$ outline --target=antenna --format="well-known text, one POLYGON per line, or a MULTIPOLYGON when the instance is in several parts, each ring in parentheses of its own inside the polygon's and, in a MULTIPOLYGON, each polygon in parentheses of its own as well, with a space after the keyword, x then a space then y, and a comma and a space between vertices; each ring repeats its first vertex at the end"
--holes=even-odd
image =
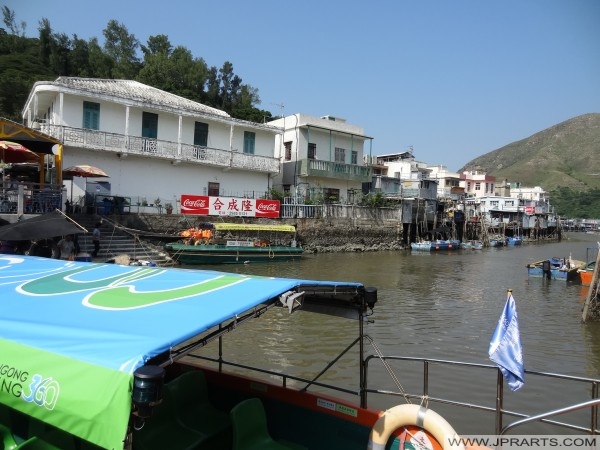
POLYGON ((285 117, 284 116, 284 112, 285 106, 283 103, 269 103, 272 105, 279 107, 281 112, 280 117, 281 118, 285 117))

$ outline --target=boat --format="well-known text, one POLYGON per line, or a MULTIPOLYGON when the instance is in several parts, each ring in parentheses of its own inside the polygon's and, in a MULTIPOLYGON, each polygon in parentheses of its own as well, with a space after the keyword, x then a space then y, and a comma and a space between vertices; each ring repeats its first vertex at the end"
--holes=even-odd
POLYGON ((521 236, 514 236, 510 237, 507 237, 506 240, 506 245, 509 246, 517 246, 522 244, 523 242, 523 237, 521 236))
POLYGON ((461 241, 452 239, 448 240, 443 240, 439 239, 431 242, 431 251, 455 250, 460 248, 461 241))
POLYGON ((578 269, 580 279, 583 286, 591 286, 596 265, 596 261, 590 261, 578 269))
POLYGON ((489 246, 492 247, 502 247, 506 245, 506 238, 504 237, 496 236, 489 239, 489 246))
POLYGON ((299 244, 296 238, 296 228, 292 225, 277 225, 216 222, 218 223, 204 223, 196 227, 185 230, 180 233, 182 241, 175 243, 167 243, 164 247, 171 257, 181 264, 188 265, 217 264, 235 264, 274 261, 285 261, 296 260, 300 258, 304 250, 299 244))
POLYGON ((483 249, 483 242, 476 240, 468 240, 470 241, 460 242, 462 243, 460 245, 462 249, 466 249, 477 250, 483 249))
POLYGON ((549 259, 537 261, 526 265, 527 270, 529 277, 539 277, 549 279, 565 280, 570 281, 575 281, 579 279, 579 274, 578 269, 586 264, 584 261, 574 260, 571 258, 563 258, 553 257, 549 259))
MULTIPOLYGON (((203 448, 240 450, 245 448, 379 450, 387 448, 469 449, 451 423, 467 411, 495 411, 496 432, 500 435, 540 416, 503 408, 503 378, 497 366, 413 357, 386 356, 373 344, 374 354, 367 355, 363 344, 374 343, 364 330, 371 324, 378 300, 376 288, 349 281, 327 281, 251 276, 207 270, 128 266, 9 255, 0 257, 0 283, 3 287, 0 312, 1 334, 0 438, 6 449, 129 449, 133 450, 203 448), (358 336, 320 372, 310 378, 238 364, 221 343, 233 333, 244 335, 244 325, 272 313, 283 314, 321 313, 335 316, 335 320, 355 320, 358 336), (433 372, 447 373, 453 370, 474 372, 461 378, 470 386, 487 379, 491 402, 465 403, 456 391, 453 399, 439 399, 428 394, 435 391, 433 372), (352 348, 357 356, 357 387, 352 389, 320 377, 352 348), (400 385, 392 365, 399 363, 423 366, 423 390, 407 391, 400 385), (379 366, 397 382, 378 389, 368 375, 379 366), (384 408, 369 406, 369 396, 385 397, 392 405, 384 408), (437 402, 451 408, 445 418, 428 405, 437 402), (502 427, 504 414, 519 419, 502 427)), ((577 383, 581 398, 570 398, 567 406, 543 414, 544 424, 591 434, 598 433, 593 421, 600 398, 589 399, 600 379, 524 371, 534 388, 531 403, 521 401, 529 407, 542 392, 544 379, 557 379, 565 383, 577 383), (574 410, 581 414, 570 420, 552 421, 554 416, 574 410)), ((285 339, 285 330, 277 326, 274 339, 285 339)))
POLYGON ((413 242, 409 245, 411 245, 411 249, 417 251, 430 251, 431 249, 431 241, 419 241, 417 242, 413 242))

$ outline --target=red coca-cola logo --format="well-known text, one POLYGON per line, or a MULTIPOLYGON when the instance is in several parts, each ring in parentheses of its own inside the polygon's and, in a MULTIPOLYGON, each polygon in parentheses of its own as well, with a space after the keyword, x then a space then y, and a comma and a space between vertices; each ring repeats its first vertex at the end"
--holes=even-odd
POLYGON ((275 204, 266 204, 262 203, 258 205, 258 209, 262 211, 277 211, 277 205, 275 204))
POLYGON ((207 204, 206 200, 202 199, 192 200, 189 199, 185 199, 183 203, 184 208, 185 207, 194 208, 204 208, 208 205, 207 204))

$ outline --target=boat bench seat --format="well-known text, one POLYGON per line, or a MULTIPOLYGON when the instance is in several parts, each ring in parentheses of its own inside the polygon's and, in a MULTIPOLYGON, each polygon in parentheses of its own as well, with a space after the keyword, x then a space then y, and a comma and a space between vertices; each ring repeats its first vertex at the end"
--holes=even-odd
POLYGON ((229 448, 231 440, 231 422, 228 414, 215 408, 209 401, 206 381, 203 373, 199 371, 190 371, 184 373, 175 379, 165 384, 163 391, 163 403, 155 407, 152 417, 148 418, 142 429, 133 434, 133 448, 137 450, 167 449, 216 449, 229 448))
POLYGON ((306 448, 298 444, 289 441, 281 440, 276 440, 269 435, 266 413, 262 401, 258 398, 250 398, 241 402, 231 409, 230 415, 232 419, 233 433, 233 450, 306 450, 306 448))

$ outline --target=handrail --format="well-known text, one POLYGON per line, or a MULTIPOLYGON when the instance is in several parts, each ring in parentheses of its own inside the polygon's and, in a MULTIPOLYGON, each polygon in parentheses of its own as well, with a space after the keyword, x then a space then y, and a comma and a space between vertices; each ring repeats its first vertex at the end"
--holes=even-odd
MULTIPOLYGON (((503 435, 509 430, 518 426, 528 423, 536 421, 540 421, 547 418, 566 413, 582 409, 589 407, 594 407, 600 404, 600 398, 580 403, 555 410, 533 416, 530 416, 512 423, 506 426, 500 431, 499 435, 503 435)), ((591 434, 596 434, 595 430, 593 427, 591 430, 591 434)))
POLYGON ((496 433, 500 434, 510 428, 529 422, 538 421, 552 425, 588 433, 593 435, 599 432, 597 428, 598 414, 598 407, 600 403, 600 397, 599 393, 600 379, 581 377, 544 372, 525 370, 525 375, 537 376, 590 384, 590 393, 592 400, 556 410, 543 413, 532 417, 516 411, 505 410, 503 406, 503 388, 504 380, 498 367, 493 365, 445 360, 414 357, 390 356, 382 356, 370 355, 365 360, 365 373, 368 373, 369 362, 374 359, 381 360, 385 366, 388 360, 418 362, 423 364, 423 390, 421 394, 411 394, 404 392, 396 392, 387 390, 367 389, 367 379, 365 375, 365 390, 370 393, 399 396, 403 396, 413 399, 421 399, 422 401, 439 403, 496 413, 496 433), (432 364, 459 366, 497 371, 496 384, 496 408, 486 406, 429 396, 429 366, 432 364), (590 407, 590 428, 548 419, 561 413, 590 407), (523 418, 503 428, 502 423, 504 414, 523 418))

